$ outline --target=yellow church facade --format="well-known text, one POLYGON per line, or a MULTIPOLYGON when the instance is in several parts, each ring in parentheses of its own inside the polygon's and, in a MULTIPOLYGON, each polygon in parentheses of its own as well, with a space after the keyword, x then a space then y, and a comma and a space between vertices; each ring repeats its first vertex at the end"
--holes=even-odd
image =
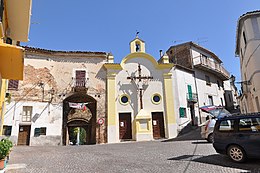
POLYGON ((126 140, 145 141, 163 138, 172 138, 177 136, 177 130, 176 117, 174 107, 174 103, 173 80, 171 70, 174 64, 170 63, 167 55, 164 55, 160 64, 155 59, 155 58, 145 52, 145 42, 137 37, 134 40, 130 42, 130 54, 122 59, 121 63, 114 63, 114 59, 112 55, 108 55, 108 63, 103 64, 107 71, 107 84, 106 88, 107 94, 107 143, 114 143, 126 140))

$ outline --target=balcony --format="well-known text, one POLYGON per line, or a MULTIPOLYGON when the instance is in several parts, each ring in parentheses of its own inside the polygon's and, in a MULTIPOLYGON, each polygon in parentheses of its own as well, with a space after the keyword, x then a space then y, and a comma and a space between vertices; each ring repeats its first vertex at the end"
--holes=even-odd
POLYGON ((193 58, 193 61, 194 67, 207 71, 216 75, 221 79, 224 80, 228 80, 230 75, 229 73, 220 63, 213 61, 206 57, 202 56, 198 56, 198 57, 193 58))
POLYGON ((72 91, 77 92, 87 92, 87 91, 89 87, 89 79, 87 78, 83 78, 79 79, 73 78, 72 89, 72 91))
POLYGON ((196 102, 194 103, 198 102, 198 94, 194 93, 187 93, 187 101, 190 102, 196 102))

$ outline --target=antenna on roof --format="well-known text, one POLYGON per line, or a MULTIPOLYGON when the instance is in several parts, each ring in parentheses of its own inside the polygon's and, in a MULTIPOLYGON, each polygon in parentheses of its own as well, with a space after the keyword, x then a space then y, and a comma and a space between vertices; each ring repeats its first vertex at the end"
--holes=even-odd
POLYGON ((207 38, 208 39, 207 37, 200 37, 198 38, 197 39, 197 44, 200 45, 202 43, 208 42, 207 38))
POLYGON ((171 42, 174 44, 181 42, 183 41, 181 40, 175 40, 171 42))

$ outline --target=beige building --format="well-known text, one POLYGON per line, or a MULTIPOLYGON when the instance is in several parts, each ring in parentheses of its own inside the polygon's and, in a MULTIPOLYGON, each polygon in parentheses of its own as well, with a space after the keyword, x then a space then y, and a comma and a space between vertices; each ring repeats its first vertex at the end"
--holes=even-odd
POLYGON ((25 47, 26 52, 24 60, 24 80, 20 81, 16 80, 10 81, 7 90, 11 97, 6 106, 6 111, 4 119, 4 127, 7 131, 6 135, 17 145, 66 145, 77 142, 75 134, 80 129, 80 144, 89 144, 102 143, 106 142, 106 122, 103 121, 106 119, 106 104, 105 81, 106 73, 103 65, 107 60, 107 54, 103 52, 57 51, 25 47))
POLYGON ((242 78, 241 85, 242 93, 240 97, 241 112, 245 113, 258 112, 260 111, 260 82, 260 41, 260 11, 253 11, 242 15, 238 21, 236 37, 236 49, 235 53, 240 58, 241 80, 242 78))

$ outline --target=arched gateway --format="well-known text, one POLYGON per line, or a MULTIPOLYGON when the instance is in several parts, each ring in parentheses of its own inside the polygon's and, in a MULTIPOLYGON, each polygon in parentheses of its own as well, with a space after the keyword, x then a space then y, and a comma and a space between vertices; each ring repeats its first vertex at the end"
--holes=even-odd
POLYGON ((62 134, 62 139, 63 145, 67 145, 71 143, 75 144, 75 134, 73 137, 75 130, 80 129, 80 133, 81 143, 79 144, 95 144, 96 142, 96 109, 97 105, 96 100, 92 97, 86 94, 81 93, 77 93, 67 97, 63 102, 63 113, 62 134))

